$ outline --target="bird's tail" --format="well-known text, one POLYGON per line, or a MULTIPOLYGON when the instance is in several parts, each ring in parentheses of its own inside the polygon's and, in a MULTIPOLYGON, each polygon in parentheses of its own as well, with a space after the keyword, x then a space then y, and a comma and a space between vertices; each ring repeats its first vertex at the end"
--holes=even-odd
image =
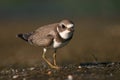
POLYGON ((27 33, 23 34, 21 33, 16 36, 28 42, 28 38, 33 34, 31 33, 27 33))

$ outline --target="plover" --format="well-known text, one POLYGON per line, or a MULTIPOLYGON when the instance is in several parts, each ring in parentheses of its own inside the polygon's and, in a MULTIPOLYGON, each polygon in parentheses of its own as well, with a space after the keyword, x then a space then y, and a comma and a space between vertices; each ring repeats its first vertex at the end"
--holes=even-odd
POLYGON ((59 68, 56 63, 56 53, 57 49, 62 47, 64 46, 72 39, 74 31, 74 25, 72 21, 66 19, 61 21, 60 22, 47 25, 39 27, 39 28, 32 32, 26 33, 22 33, 17 35, 17 37, 18 37, 26 41, 31 44, 39 46, 43 48, 43 52, 42 57, 47 63, 51 68, 59 69, 59 68), (48 49, 50 48, 54 50, 53 57, 53 64, 47 59, 45 55, 47 50, 48 49))

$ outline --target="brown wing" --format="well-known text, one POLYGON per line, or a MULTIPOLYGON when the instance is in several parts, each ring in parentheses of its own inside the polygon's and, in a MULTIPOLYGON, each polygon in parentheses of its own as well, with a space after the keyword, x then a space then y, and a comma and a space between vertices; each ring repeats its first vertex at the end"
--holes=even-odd
POLYGON ((50 46, 53 42, 53 40, 56 34, 56 25, 58 24, 50 24, 52 25, 48 25, 38 28, 29 38, 29 40, 32 44, 44 47, 46 47, 50 46))
POLYGON ((41 46, 42 47, 46 47, 50 46, 53 42, 53 36, 51 35, 43 36, 39 36, 39 33, 36 33, 30 37, 29 40, 33 45, 41 46))

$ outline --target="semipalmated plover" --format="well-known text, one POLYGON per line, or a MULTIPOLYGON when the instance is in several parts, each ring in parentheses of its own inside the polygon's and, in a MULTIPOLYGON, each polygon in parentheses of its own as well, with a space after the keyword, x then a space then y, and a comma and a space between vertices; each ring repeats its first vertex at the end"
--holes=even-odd
POLYGON ((17 36, 31 44, 36 45, 42 47, 43 47, 43 52, 42 57, 48 64, 51 68, 59 69, 57 68, 59 68, 56 63, 56 50, 59 48, 64 46, 72 39, 74 31, 74 25, 72 21, 68 20, 63 20, 58 23, 55 23, 43 26, 42 26, 36 30, 32 32, 28 33, 23 33, 22 35, 22 33, 17 35, 17 36), (47 50, 48 49, 50 48, 54 50, 53 57, 53 64, 49 61, 46 59, 45 54, 47 50))

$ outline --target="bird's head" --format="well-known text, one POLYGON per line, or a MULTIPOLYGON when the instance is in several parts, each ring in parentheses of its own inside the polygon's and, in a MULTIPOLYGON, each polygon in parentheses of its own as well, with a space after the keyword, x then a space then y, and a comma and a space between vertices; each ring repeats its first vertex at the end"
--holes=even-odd
POLYGON ((66 39, 70 38, 73 34, 74 32, 74 25, 72 21, 68 20, 62 20, 59 24, 57 28, 57 30, 59 34, 61 37, 61 38, 66 39))

